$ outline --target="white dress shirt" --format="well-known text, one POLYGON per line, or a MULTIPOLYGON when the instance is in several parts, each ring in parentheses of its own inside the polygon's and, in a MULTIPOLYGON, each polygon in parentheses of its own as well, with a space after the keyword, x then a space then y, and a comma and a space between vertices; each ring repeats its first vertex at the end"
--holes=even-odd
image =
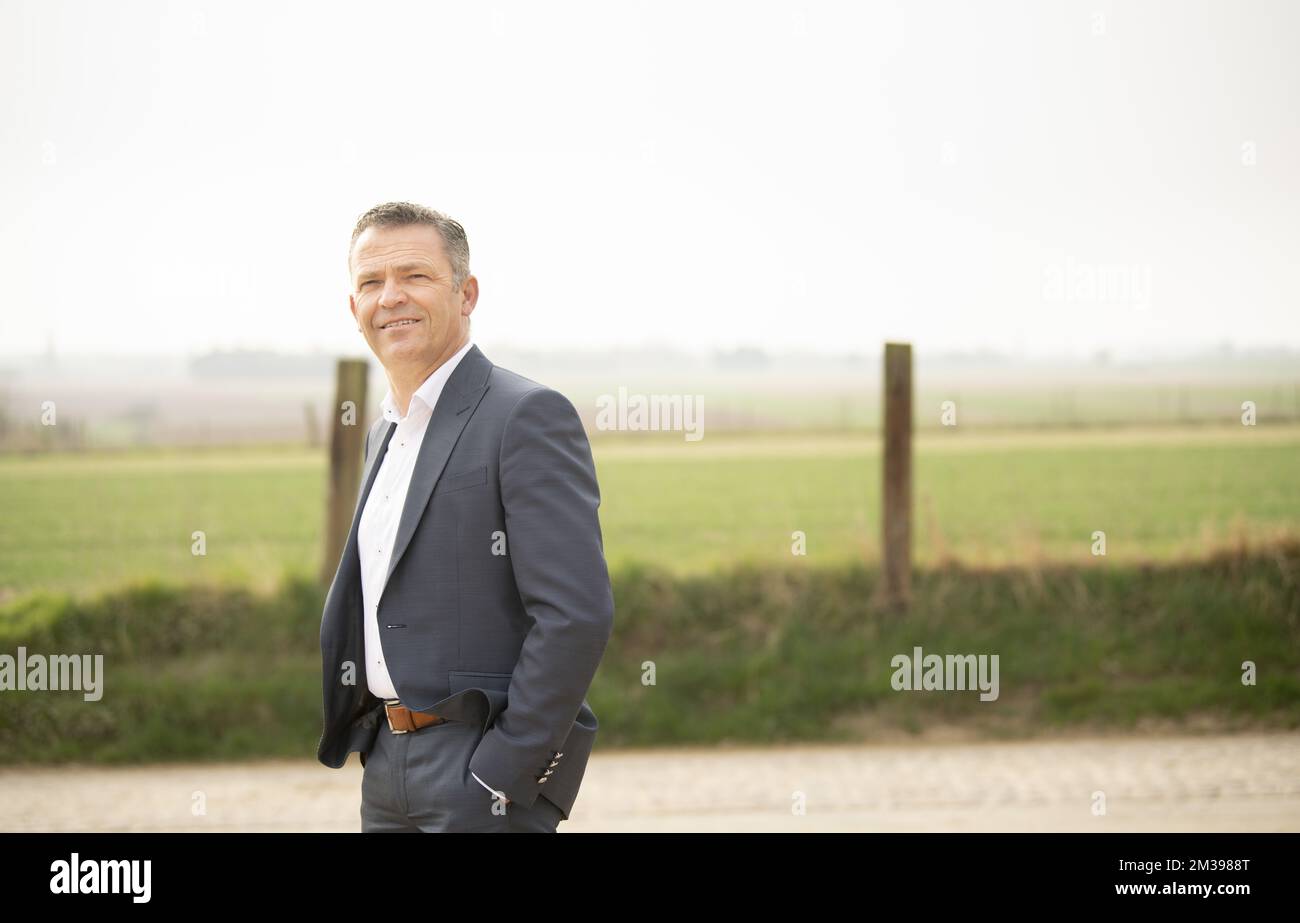
MULTIPOLYGON (((397 424, 366 501, 358 527, 358 552, 360 558, 364 612, 364 647, 369 691, 378 698, 388 701, 399 699, 384 660, 378 621, 378 603, 386 582, 390 559, 415 463, 434 409, 445 384, 460 361, 472 346, 472 339, 432 373, 413 394, 405 416, 400 415, 390 389, 381 403, 383 419, 397 424)), ((489 791, 507 801, 506 796, 490 787, 475 774, 474 778, 489 791)))

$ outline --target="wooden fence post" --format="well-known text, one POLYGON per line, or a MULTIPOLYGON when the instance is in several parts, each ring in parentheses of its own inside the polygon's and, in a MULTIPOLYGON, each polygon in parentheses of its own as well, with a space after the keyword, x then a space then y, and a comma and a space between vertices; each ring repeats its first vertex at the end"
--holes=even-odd
POLYGON ((882 510, 883 530, 882 565, 886 601, 893 608, 904 611, 910 601, 911 579, 912 464, 911 459, 912 424, 912 345, 905 343, 885 343, 883 384, 884 415, 882 456, 883 480, 882 510))
POLYGON ((366 360, 339 359, 336 371, 336 394, 332 409, 325 544, 325 555, 321 572, 322 583, 327 586, 331 583, 341 558, 350 528, 360 487, 366 428, 365 408, 369 365, 366 360))

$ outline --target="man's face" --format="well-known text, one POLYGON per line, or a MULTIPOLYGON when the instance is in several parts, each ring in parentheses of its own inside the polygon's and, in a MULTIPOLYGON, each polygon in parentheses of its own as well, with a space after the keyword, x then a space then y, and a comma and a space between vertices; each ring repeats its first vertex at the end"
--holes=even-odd
POLYGON ((375 355, 386 368, 409 366, 423 369, 443 362, 462 344, 468 332, 468 318, 477 299, 477 281, 471 274, 458 291, 454 290, 452 270, 437 229, 424 224, 393 227, 368 227, 356 240, 351 258, 352 276, 351 311, 375 355))

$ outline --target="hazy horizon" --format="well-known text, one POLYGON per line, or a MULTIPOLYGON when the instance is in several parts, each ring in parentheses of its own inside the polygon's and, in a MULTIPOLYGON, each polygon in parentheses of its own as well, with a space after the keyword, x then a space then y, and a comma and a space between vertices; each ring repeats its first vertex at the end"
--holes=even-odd
MULTIPOLYGON (((1025 364, 1076 363, 1191 363, 1275 358, 1300 360, 1300 347, 1285 344, 1243 345, 1229 340, 1181 347, 1076 350, 1042 353, 1003 351, 990 348, 927 350, 923 343, 912 343, 915 360, 919 361, 1025 364)), ((621 344, 611 348, 577 344, 559 344, 538 348, 505 340, 488 343, 475 335, 472 340, 484 351, 513 355, 606 357, 634 355, 650 358, 659 355, 667 359, 707 363, 752 357, 775 363, 826 360, 878 363, 883 353, 884 340, 864 348, 814 349, 725 348, 700 346, 695 348, 653 343, 621 344)), ((205 358, 226 355, 265 355, 289 360, 307 358, 363 358, 375 364, 379 362, 364 342, 359 340, 354 348, 338 350, 232 346, 191 350, 179 353, 156 351, 110 352, 96 351, 66 352, 46 350, 6 353, 0 350, 0 369, 40 366, 52 360, 60 365, 81 360, 115 363, 146 359, 188 363, 205 358)))

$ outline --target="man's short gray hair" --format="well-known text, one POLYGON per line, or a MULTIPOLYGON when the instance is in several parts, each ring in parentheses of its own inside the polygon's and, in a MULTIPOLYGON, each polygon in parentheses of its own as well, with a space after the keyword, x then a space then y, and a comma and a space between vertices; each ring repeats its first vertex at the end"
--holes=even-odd
POLYGON ((349 274, 351 274, 351 259, 356 240, 367 227, 390 227, 412 225, 432 225, 439 233, 452 270, 454 290, 458 290, 469 275, 469 247, 466 234, 462 225, 453 219, 435 210, 411 202, 388 202, 371 208, 360 217, 352 233, 348 255, 349 274))

